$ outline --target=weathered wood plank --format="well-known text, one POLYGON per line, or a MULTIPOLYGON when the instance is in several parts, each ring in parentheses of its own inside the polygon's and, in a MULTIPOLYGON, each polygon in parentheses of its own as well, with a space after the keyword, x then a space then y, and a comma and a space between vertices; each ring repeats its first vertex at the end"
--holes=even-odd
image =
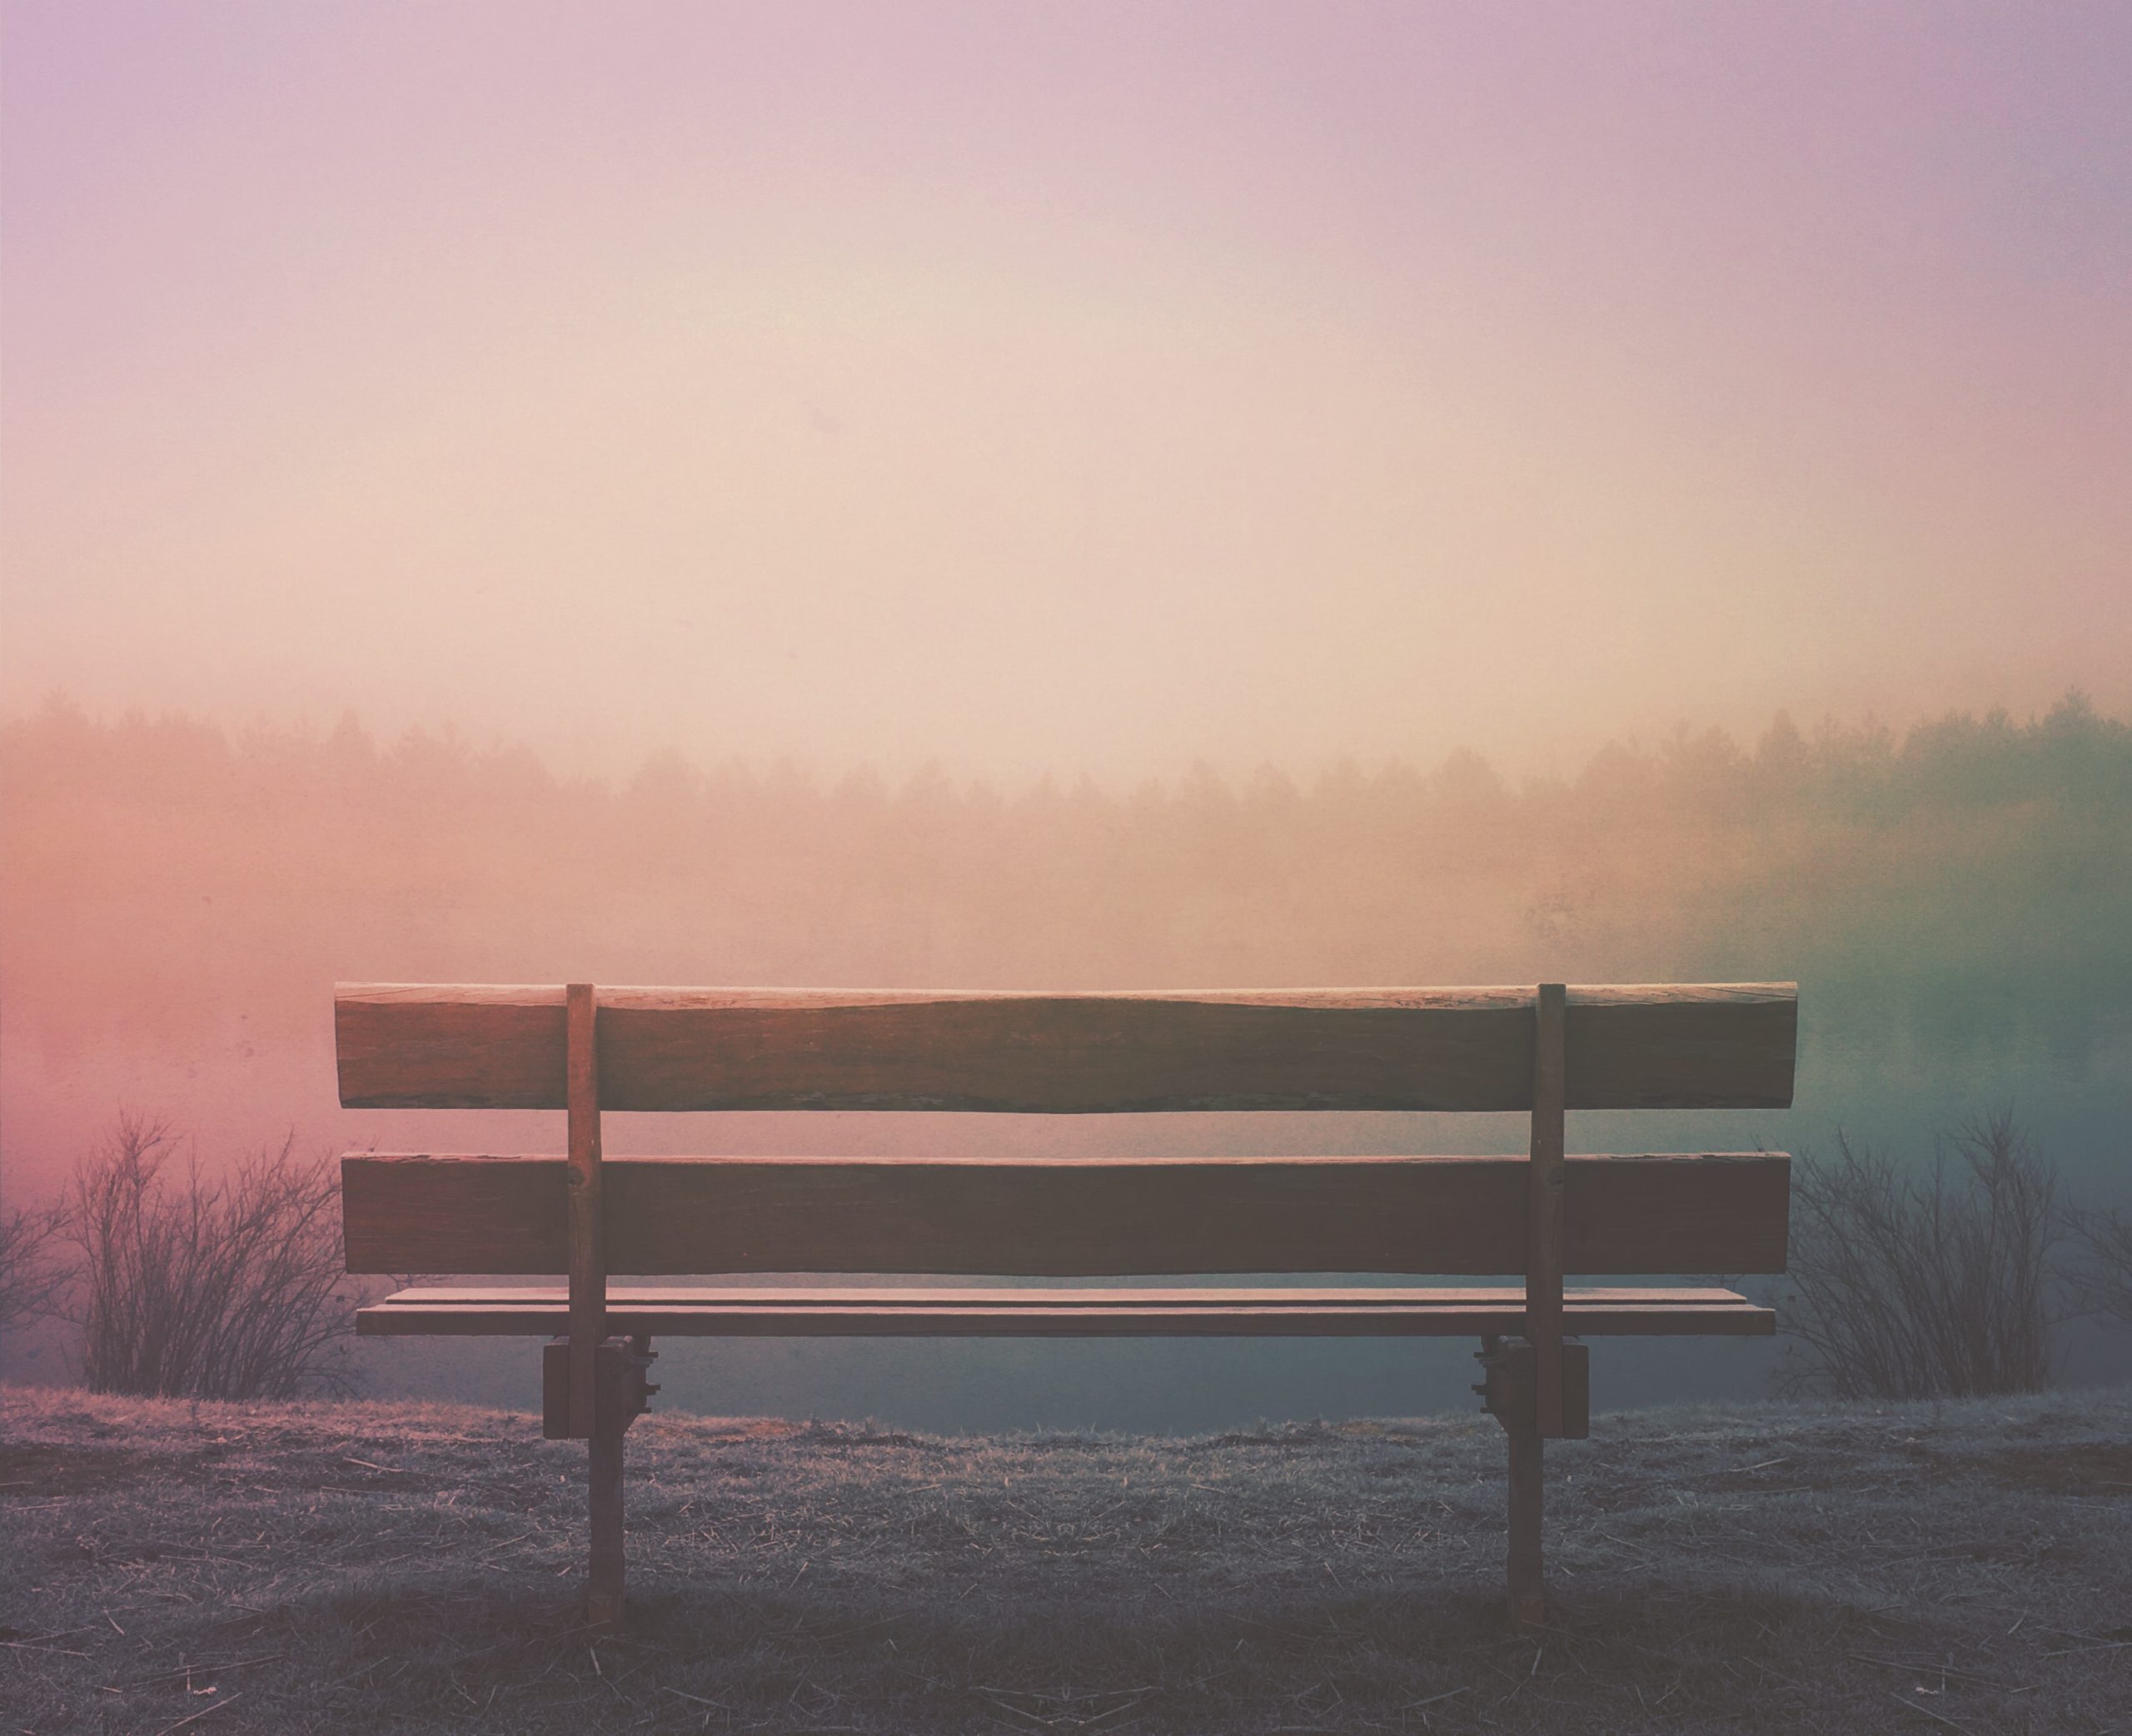
MULTIPOLYGON (((622 1110, 811 1109, 949 1110, 1053 1113, 1272 1109, 1473 1111, 1530 1109, 1533 1008, 1529 988, 1326 990, 1159 994, 1054 995, 602 987, 597 1026, 603 1108, 622 1110)), ((1796 1012, 1796 984, 1571 987, 1566 1012, 1567 1107, 1786 1107, 1791 1099, 1796 1012)), ((336 993, 341 1101, 347 1107, 564 1107, 565 997, 560 987, 341 984, 336 993)))
MULTIPOLYGON (((618 1331, 661 1336, 1476 1336, 1517 1331, 1523 1318, 1523 1291, 1499 1288, 1331 1290, 1228 1288, 1163 1291, 994 1289, 923 1291, 890 1286, 793 1290, 616 1286, 609 1293, 609 1318, 618 1331)), ((1773 1313, 1727 1290, 1572 1289, 1564 1304, 1571 1331, 1590 1336, 1766 1336, 1773 1331, 1773 1313)), ((549 1333, 568 1317, 562 1289, 485 1291, 461 1286, 406 1291, 359 1311, 358 1331, 366 1336, 502 1336, 549 1333)))
MULTIPOLYGON (((1073 1276, 1271 1271, 1523 1275, 1527 1263, 1527 1161, 1522 1157, 1167 1159, 608 1158, 602 1166, 608 1272, 642 1274, 781 1271, 1073 1276)), ((1781 1271, 1785 1261, 1790 1159, 1781 1153, 1572 1157, 1565 1164, 1565 1271, 1631 1276, 1781 1271)), ((560 1273, 568 1271, 563 1158, 350 1154, 341 1162, 347 1265, 352 1272, 560 1273)))

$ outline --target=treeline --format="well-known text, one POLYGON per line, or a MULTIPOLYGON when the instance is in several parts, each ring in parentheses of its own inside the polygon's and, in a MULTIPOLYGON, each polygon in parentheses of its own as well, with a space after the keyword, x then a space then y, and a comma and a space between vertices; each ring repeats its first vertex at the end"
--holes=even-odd
POLYGON ((700 766, 667 751, 620 781, 558 778, 531 753, 420 730, 381 744, 351 716, 330 733, 262 729, 235 736, 183 716, 99 722, 61 699, 0 730, 7 901, 0 961, 11 1022, 61 1047, 125 1030, 168 1035, 240 1016, 260 1035, 316 1019, 321 986, 337 977, 1073 987, 1814 975, 1870 987, 1963 977, 2120 983, 2132 959, 2132 729, 2073 694, 2040 719, 1955 715, 1906 730, 1831 723, 1803 732, 1781 715, 1749 747, 1715 729, 1602 748, 1573 777, 1509 781, 1472 752, 1432 766, 1342 764, 1303 779, 1273 767, 1232 782, 1204 768, 1127 791, 1047 780, 1012 793, 927 771, 894 785, 868 772, 824 781, 791 767, 700 766))

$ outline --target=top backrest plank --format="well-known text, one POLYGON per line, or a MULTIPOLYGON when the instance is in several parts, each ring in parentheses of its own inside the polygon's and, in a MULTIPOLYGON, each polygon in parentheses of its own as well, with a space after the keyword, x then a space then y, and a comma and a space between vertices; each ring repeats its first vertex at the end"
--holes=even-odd
MULTIPOLYGON (((1052 1113, 1249 1110, 1512 1111, 1532 1107, 1534 1013, 1531 987, 1075 995, 601 987, 595 1027, 602 1110, 939 1110, 1052 1113)), ((1566 1017, 1567 1108, 1785 1107, 1791 1102, 1796 1020, 1796 983, 1571 987, 1566 1017)), ((344 983, 336 989, 340 1097, 346 1107, 563 1108, 566 1102, 564 987, 344 983)))

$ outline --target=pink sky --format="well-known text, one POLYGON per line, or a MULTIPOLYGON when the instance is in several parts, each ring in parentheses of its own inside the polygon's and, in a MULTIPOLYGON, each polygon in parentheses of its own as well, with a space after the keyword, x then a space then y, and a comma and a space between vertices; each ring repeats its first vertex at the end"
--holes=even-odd
POLYGON ((1046 766, 1112 775, 1482 747, 1532 763, 1683 719, 1755 730, 1771 715, 2042 707, 2072 683, 2120 715, 2132 701, 2132 18, 2123 5, 1009 5, 4 2, 0 336, 5 709, 62 686, 93 708, 433 723, 527 739, 570 763, 617 764, 649 749, 1024 775, 1046 766))

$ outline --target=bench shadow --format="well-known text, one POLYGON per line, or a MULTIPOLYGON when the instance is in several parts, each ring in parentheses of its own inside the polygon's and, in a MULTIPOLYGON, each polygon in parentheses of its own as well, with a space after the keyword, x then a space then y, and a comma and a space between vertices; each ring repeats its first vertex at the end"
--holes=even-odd
MULTIPOLYGON (((650 1582, 632 1591, 625 1631, 596 1638, 579 1624, 574 1580, 413 1584, 379 1579, 290 1603, 274 1621, 316 1661, 319 1713, 356 1708, 380 1722, 429 1706, 478 1711, 502 1726, 540 1730, 570 1707, 654 1729, 864 1731, 1026 1729, 1179 1730, 1739 1729, 1746 1696, 1779 1729, 1828 1717, 1832 1703, 1905 1689, 1915 1685, 1854 1654, 1895 1652, 1885 1614, 1778 1589, 1616 1584, 1562 1599, 1555 1624, 1532 1638, 1508 1633, 1499 1598, 1471 1588, 1336 1594, 1179 1586, 1175 1594, 1105 1606, 1062 1580, 1055 1593, 990 1600, 981 1594, 886 1594, 829 1584, 809 1590, 650 1582)), ((1920 1656, 1932 1640, 1921 1634, 1900 1649, 1920 1656)))

